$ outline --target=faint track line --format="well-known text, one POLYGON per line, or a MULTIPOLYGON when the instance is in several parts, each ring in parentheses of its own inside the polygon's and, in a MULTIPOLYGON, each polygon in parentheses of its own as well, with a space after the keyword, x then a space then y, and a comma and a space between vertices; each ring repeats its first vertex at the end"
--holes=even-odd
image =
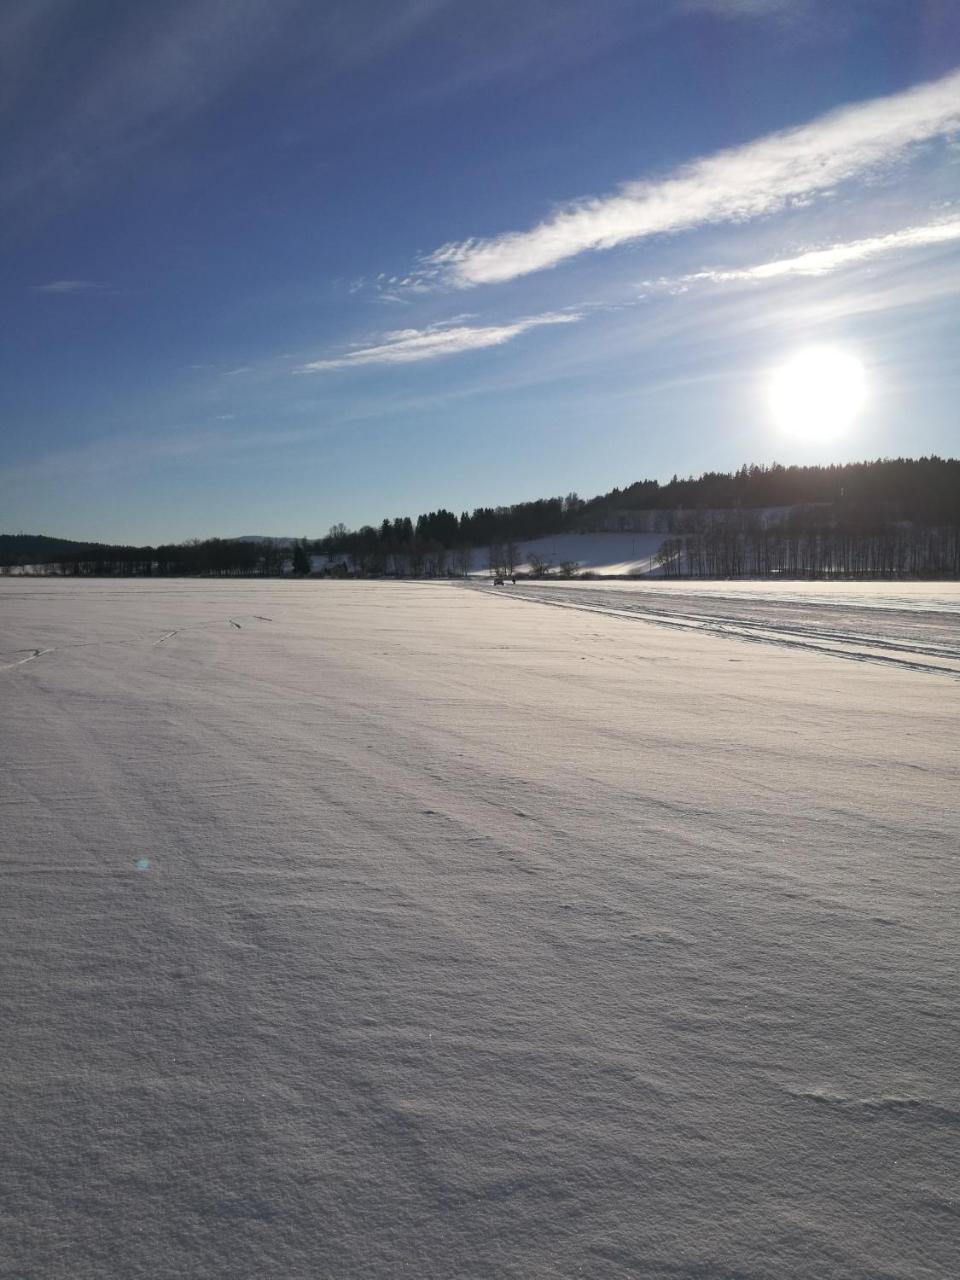
POLYGON ((498 598, 587 612, 667 627, 795 649, 861 662, 869 662, 908 670, 945 674, 960 679, 960 648, 918 643, 903 643, 884 638, 798 626, 781 628, 769 621, 726 618, 713 615, 655 611, 643 604, 633 608, 620 608, 601 604, 551 598, 553 594, 525 588, 508 594, 483 586, 472 586, 467 589, 479 590, 498 598), (916 659, 926 657, 937 658, 958 664, 951 666, 916 659))
POLYGON ((0 671, 12 669, 21 666, 47 654, 54 652, 54 648, 36 648, 29 651, 28 656, 0 666, 0 671))

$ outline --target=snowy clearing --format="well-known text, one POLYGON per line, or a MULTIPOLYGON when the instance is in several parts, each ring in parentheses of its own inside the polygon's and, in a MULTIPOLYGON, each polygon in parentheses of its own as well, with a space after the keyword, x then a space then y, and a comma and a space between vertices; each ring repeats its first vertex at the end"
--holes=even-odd
MULTIPOLYGON (((579 570, 615 576, 641 575, 658 577, 663 572, 656 556, 668 534, 662 533, 604 533, 562 533, 517 542, 515 567, 518 572, 529 572, 535 556, 555 574, 564 562, 570 562, 579 570)), ((468 552, 471 576, 488 576, 492 550, 488 547, 475 547, 468 552)), ((343 556, 314 554, 311 558, 312 569, 321 572, 343 560, 343 556)))
MULTIPOLYGON (((539 557, 555 572, 563 562, 571 562, 581 569, 615 576, 640 575, 659 575, 662 571, 656 557, 667 535, 663 533, 563 533, 517 543, 518 557, 516 567, 519 572, 529 572, 533 556, 539 557)), ((490 560, 490 548, 474 550, 472 554, 473 574, 486 574, 490 560)))
POLYGON ((436 583, 0 579, 3 804, 0 915, 3 1151, 0 1155, 0 1276, 130 1278, 482 1277, 677 1280, 952 1280, 960 1273, 958 1015, 958 604, 957 586, 526 583, 507 588, 436 583))

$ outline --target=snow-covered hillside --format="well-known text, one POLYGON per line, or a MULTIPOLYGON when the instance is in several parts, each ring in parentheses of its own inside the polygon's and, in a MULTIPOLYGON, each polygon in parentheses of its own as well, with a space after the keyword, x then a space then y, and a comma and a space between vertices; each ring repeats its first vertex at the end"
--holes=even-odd
MULTIPOLYGON (((637 533, 600 533, 588 534, 568 533, 518 543, 519 559, 516 566, 518 572, 529 572, 533 556, 540 557, 555 575, 564 561, 577 565, 577 572, 588 571, 617 576, 658 574, 661 570, 655 559, 666 535, 637 533)), ((473 556, 473 573, 487 574, 490 559, 489 549, 478 549, 473 556)))
POLYGON ((960 1272, 956 1177, 960 842, 958 586, 940 584, 871 603, 849 587, 684 591, 681 584, 348 582, 14 579, 0 579, 0 876, 0 1038, 0 1274, 40 1280, 381 1280, 580 1280, 953 1280, 960 1272))
MULTIPOLYGON (((516 543, 517 557, 515 565, 517 572, 527 573, 531 570, 533 558, 537 556, 550 576, 560 576, 560 566, 566 562, 574 566, 577 573, 588 571, 602 575, 621 576, 658 576, 662 571, 655 558, 667 534, 603 533, 585 534, 567 533, 516 543)), ((474 548, 471 553, 471 575, 489 577, 490 547, 474 548)), ((311 558, 313 570, 321 574, 343 557, 334 557, 332 561, 326 556, 315 555, 311 558)))

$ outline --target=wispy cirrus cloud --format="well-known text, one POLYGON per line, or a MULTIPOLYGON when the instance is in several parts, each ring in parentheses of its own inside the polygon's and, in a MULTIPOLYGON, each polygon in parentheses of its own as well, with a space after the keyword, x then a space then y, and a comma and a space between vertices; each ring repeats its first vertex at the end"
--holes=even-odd
POLYGON ((772 16, 794 16, 809 10, 811 0, 678 0, 678 6, 681 12, 707 12, 728 18, 748 18, 772 16))
POLYGON ((312 361, 299 367, 298 372, 310 373, 369 365, 390 365, 414 363, 502 345, 532 329, 544 326, 574 323, 583 318, 579 312, 552 312, 526 317, 500 325, 467 325, 449 321, 422 329, 404 329, 389 332, 376 344, 351 350, 341 355, 312 361))
POLYGON ((112 286, 103 282, 80 279, 61 279, 42 284, 34 287, 35 292, 51 295, 66 295, 84 293, 109 293, 114 292, 112 286))
POLYGON ((798 255, 769 261, 744 268, 711 268, 673 278, 663 278, 646 284, 679 288, 694 283, 762 282, 797 276, 824 276, 845 267, 857 265, 872 258, 892 255, 906 250, 943 245, 960 240, 960 218, 924 225, 910 227, 880 236, 870 237, 809 250, 798 255))
POLYGON ((609 249, 658 234, 677 232, 708 224, 745 221, 800 203, 904 158, 916 145, 946 138, 960 130, 960 71, 901 93, 842 108, 799 127, 771 134, 752 142, 693 161, 660 180, 628 183, 615 194, 580 201, 563 208, 530 230, 445 245, 422 259, 419 278, 464 287, 504 282, 551 267, 589 251, 609 249))

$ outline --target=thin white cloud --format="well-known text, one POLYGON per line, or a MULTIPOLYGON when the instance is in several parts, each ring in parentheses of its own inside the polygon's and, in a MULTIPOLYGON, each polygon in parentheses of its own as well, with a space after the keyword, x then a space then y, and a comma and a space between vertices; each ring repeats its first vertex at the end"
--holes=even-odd
POLYGON ((508 281, 558 264, 590 250, 608 249, 653 235, 680 231, 705 224, 748 220, 818 196, 851 179, 864 176, 903 157, 918 144, 948 137, 960 129, 960 71, 898 94, 842 108, 801 127, 768 135, 745 145, 693 161, 661 180, 628 183, 616 194, 584 200, 564 208, 530 230, 508 233, 494 238, 446 244, 424 259, 420 278, 439 280, 461 287, 508 281))
POLYGON ((936 246, 960 240, 960 218, 926 225, 911 227, 887 234, 810 250, 796 256, 764 262, 750 267, 730 269, 712 268, 670 279, 666 278, 644 283, 669 288, 681 288, 692 283, 761 282, 795 276, 824 276, 844 267, 860 264, 869 259, 911 249, 936 246))
POLYGON ((352 350, 340 356, 312 361, 300 367, 298 372, 316 372, 367 365, 388 365, 413 363, 485 348, 502 345, 531 329, 543 326, 573 323, 582 318, 577 312, 561 312, 525 317, 507 324, 495 325, 467 325, 448 322, 423 329, 406 329, 389 332, 377 344, 352 350))
POLYGON ((709 12, 719 16, 733 19, 771 16, 793 16, 809 10, 808 0, 679 0, 678 6, 681 12, 709 12))
POLYGON ((106 293, 112 291, 111 286, 101 282, 79 279, 62 279, 43 284, 35 287, 36 292, 52 295, 65 295, 81 293, 106 293))

